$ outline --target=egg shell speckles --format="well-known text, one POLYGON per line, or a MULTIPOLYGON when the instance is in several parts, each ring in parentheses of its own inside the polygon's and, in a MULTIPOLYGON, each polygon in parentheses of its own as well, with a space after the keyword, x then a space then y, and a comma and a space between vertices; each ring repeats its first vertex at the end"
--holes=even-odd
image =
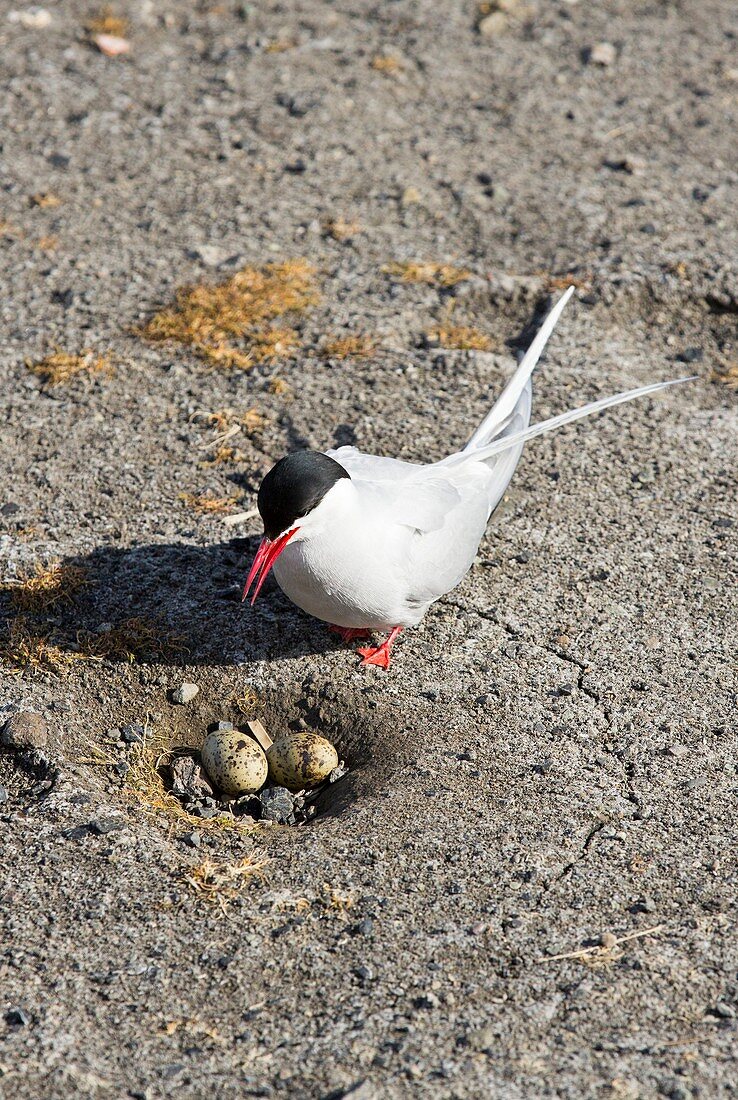
POLYGON ((212 731, 205 739, 201 752, 202 763, 207 773, 220 791, 230 796, 237 796, 258 791, 266 781, 268 770, 267 760, 261 747, 249 736, 236 729, 212 731))
POLYGON ((276 740, 268 750, 267 755, 270 779, 276 784, 295 791, 316 786, 323 781, 338 764, 338 755, 333 745, 317 733, 309 731, 285 736, 276 740))

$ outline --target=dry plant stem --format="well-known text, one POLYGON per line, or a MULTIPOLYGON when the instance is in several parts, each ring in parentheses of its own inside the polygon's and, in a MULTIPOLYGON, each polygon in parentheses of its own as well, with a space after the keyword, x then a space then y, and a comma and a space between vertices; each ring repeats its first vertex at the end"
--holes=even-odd
POLYGON ((633 932, 621 937, 617 937, 611 947, 606 948, 601 945, 579 949, 574 951, 547 956, 538 961, 542 962, 549 962, 570 959, 588 958, 609 951, 614 947, 629 941, 660 933, 663 929, 663 925, 658 925, 650 928, 633 932))
POLYGON ((223 517, 223 523, 228 526, 233 526, 254 518, 259 515, 258 509, 251 509, 253 510, 234 514, 223 517))

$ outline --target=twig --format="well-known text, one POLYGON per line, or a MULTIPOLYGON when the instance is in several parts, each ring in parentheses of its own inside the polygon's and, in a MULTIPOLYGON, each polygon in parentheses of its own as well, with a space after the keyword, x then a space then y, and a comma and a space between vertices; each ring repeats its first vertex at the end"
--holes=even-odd
POLYGON ((635 931, 614 939, 608 946, 600 945, 584 948, 577 950, 543 957, 539 962, 548 962, 562 960, 595 957, 599 954, 605 953, 625 942, 660 933, 663 929, 663 924, 646 929, 635 931))
POLYGON ((229 526, 233 526, 246 521, 259 515, 259 512, 257 508, 247 511, 229 515, 223 517, 223 523, 229 526))
POLYGON ((197 449, 202 450, 209 450, 222 444, 234 435, 241 431, 241 425, 234 423, 228 430, 217 435, 210 440, 207 440, 199 444, 197 449))

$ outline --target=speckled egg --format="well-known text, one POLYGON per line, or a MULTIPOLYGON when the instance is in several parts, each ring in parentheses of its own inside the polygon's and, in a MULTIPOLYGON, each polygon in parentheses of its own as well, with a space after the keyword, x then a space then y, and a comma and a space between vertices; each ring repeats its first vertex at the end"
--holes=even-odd
POLYGON ((220 791, 229 796, 237 796, 257 791, 262 787, 266 780, 268 772, 267 760, 263 751, 256 741, 247 735, 234 729, 212 731, 205 739, 201 752, 202 763, 208 775, 220 791))
POLYGON ((284 736, 276 740, 267 751, 267 758, 270 779, 276 784, 294 791, 316 786, 323 781, 338 764, 338 755, 333 745, 323 737, 311 730, 284 736))

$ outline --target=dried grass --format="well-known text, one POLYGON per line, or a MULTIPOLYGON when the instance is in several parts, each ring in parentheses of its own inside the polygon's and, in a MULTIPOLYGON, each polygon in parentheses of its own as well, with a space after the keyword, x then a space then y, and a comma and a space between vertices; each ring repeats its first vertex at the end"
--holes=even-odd
POLYGON ((111 629, 98 633, 83 631, 77 636, 77 643, 81 654, 91 659, 117 661, 132 663, 137 660, 164 660, 187 653, 183 638, 171 631, 162 622, 136 615, 113 625, 111 629))
POLYGON ((179 499, 189 508, 201 515, 221 515, 228 514, 237 501, 236 497, 214 497, 208 494, 195 494, 187 492, 179 493, 179 499))
POLYGON ((88 659, 83 653, 61 649, 50 640, 50 634, 35 633, 21 616, 6 623, 5 635, 0 638, 0 660, 10 674, 20 675, 27 672, 33 675, 50 672, 56 674, 64 674, 79 661, 88 659))
POLYGON ((273 328, 260 333, 254 337, 250 352, 254 361, 258 363, 275 361, 279 359, 293 358, 300 346, 297 332, 293 329, 287 328, 273 328))
POLYGON ((194 414, 191 420, 198 420, 216 429, 217 433, 227 435, 242 429, 249 435, 255 434, 261 431, 269 421, 269 417, 260 411, 256 406, 253 406, 241 414, 232 408, 224 408, 208 413, 202 412, 194 414))
POLYGON ((31 204, 36 207, 43 209, 52 209, 61 205, 62 199, 52 192, 39 192, 34 194, 30 198, 31 204))
POLYGON ((228 699, 228 703, 232 705, 243 715, 250 718, 263 706, 262 701, 258 694, 251 688, 246 688, 241 691, 234 692, 228 699))
POLYGON ((710 376, 710 382, 720 384, 725 386, 731 390, 738 391, 738 361, 727 363, 723 367, 713 370, 710 376))
POLYGON ((244 822, 230 815, 224 814, 209 818, 196 817, 188 813, 177 798, 165 788, 159 769, 173 756, 173 749, 163 743, 154 743, 146 735, 142 742, 133 746, 128 758, 130 769, 126 776, 126 788, 129 794, 137 800, 148 814, 167 816, 173 824, 186 826, 201 831, 232 831, 244 834, 253 831, 253 824, 244 822))
POLYGON ((402 63, 397 57, 390 55, 378 55, 373 58, 370 63, 370 67, 375 71, 387 76, 395 75, 403 70, 404 67, 402 63))
POLYGON ((341 915, 345 915, 357 904, 354 895, 342 893, 327 883, 323 883, 323 893, 322 902, 325 909, 332 911, 341 915))
POLYGON ((225 282, 214 285, 200 284, 181 288, 176 295, 175 304, 155 314, 141 332, 151 341, 174 341, 191 347, 196 354, 217 366, 247 369, 255 362, 266 362, 294 355, 298 344, 297 333, 291 328, 265 328, 265 323, 283 315, 303 312, 319 300, 313 266, 300 259, 279 263, 270 263, 261 268, 245 267, 225 282), (243 341, 244 348, 234 345, 234 341, 243 341))
POLYGON ((619 949, 622 944, 645 937, 659 934, 663 929, 662 924, 648 928, 632 932, 618 938, 609 932, 603 935, 601 944, 572 951, 546 956, 539 961, 543 963, 566 960, 576 960, 592 969, 600 969, 607 968, 623 957, 624 952, 619 949))
POLYGON ((335 218, 329 219, 323 224, 324 232, 338 242, 342 242, 351 238, 362 232, 362 226, 357 222, 350 222, 339 216, 335 218))
POLYGON ((59 603, 70 603, 81 589, 88 584, 85 570, 78 566, 57 562, 46 565, 36 563, 32 572, 20 577, 17 581, 0 584, 0 591, 8 594, 14 607, 25 613, 36 614, 43 612, 59 603))
POLYGON ((376 343, 373 338, 365 334, 350 334, 342 337, 327 337, 322 349, 322 354, 326 357, 339 359, 369 357, 375 352, 376 343))
POLYGON ((473 327, 461 325, 443 325, 429 331, 425 336, 428 341, 447 349, 491 351, 494 343, 487 334, 473 327))
POLYGON ((286 396, 292 393, 291 387, 284 379, 277 377, 273 377, 269 383, 269 390, 272 394, 286 396))
POLYGON ((234 863, 217 862, 207 857, 184 876, 186 882, 198 896, 209 903, 217 904, 225 914, 229 902, 237 897, 254 882, 261 883, 265 881, 264 869, 269 861, 263 858, 246 857, 234 863))
POLYGON ((85 349, 79 354, 71 354, 58 349, 38 361, 26 360, 26 365, 29 371, 42 379, 43 385, 52 387, 65 384, 81 374, 111 373, 113 368, 110 360, 106 355, 98 356, 91 349, 85 349))
POLYGON ((578 276, 570 273, 558 276, 552 275, 547 277, 546 285, 548 290, 565 290, 572 286, 578 289, 589 290, 591 286, 592 277, 588 275, 582 276, 578 276))
POLYGON ((472 276, 470 271, 441 263, 408 261, 410 262, 392 262, 383 268, 384 272, 397 278, 403 283, 418 283, 448 288, 468 279, 472 276))
POLYGON ((36 247, 43 252, 53 252, 59 247, 59 238, 54 235, 48 235, 40 238, 37 243, 36 247))
POLYGON ((247 456, 244 452, 237 448, 222 444, 217 446, 210 459, 202 460, 198 465, 202 468, 209 468, 221 465, 236 465, 245 461, 247 456))
POLYGON ((89 35, 108 35, 112 37, 125 38, 129 29, 129 23, 124 17, 116 15, 111 7, 106 7, 95 16, 87 22, 86 29, 89 35))

